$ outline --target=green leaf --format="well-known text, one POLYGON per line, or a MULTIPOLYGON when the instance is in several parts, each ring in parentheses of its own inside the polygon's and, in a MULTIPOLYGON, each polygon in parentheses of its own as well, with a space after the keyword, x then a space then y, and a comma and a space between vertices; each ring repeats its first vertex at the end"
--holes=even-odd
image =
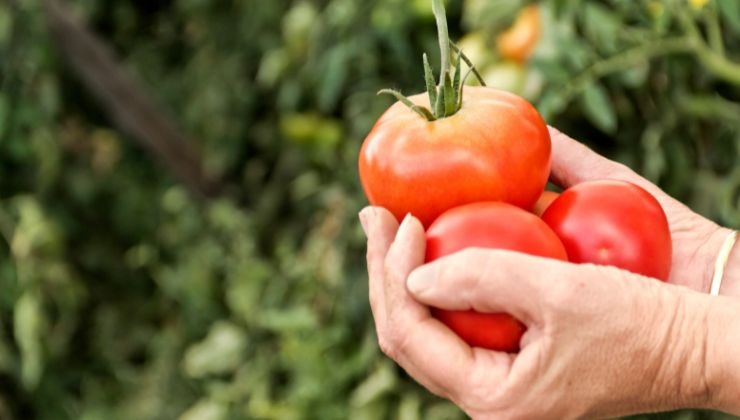
POLYGON ((644 85, 647 80, 648 74, 649 76, 650 66, 648 62, 645 62, 622 72, 619 74, 619 78, 625 86, 635 88, 639 87, 644 85))
POLYGON ((225 405, 218 402, 206 399, 203 399, 199 401, 180 416, 178 420, 224 420, 228 418, 228 411, 225 405))
POLYGON ((324 62, 321 80, 317 92, 320 109, 325 113, 329 113, 336 105, 339 100, 346 81, 349 75, 349 70, 350 66, 348 62, 351 52, 349 51, 352 47, 350 43, 334 49, 328 53, 324 62))
POLYGON ((189 347, 185 354, 183 365, 185 371, 188 376, 196 378, 214 374, 222 374, 232 372, 241 364, 244 357, 247 344, 247 337, 243 330, 229 321, 216 321, 212 326, 207 335, 203 340, 189 347))
POLYGON ((457 53, 457 57, 455 67, 455 72, 453 80, 453 89, 455 93, 457 100, 457 95, 459 94, 461 81, 461 55, 457 53))
POLYGON ((296 331, 309 331, 317 328, 319 323, 314 312, 309 308, 305 306, 296 306, 291 308, 281 310, 269 309, 264 309, 261 314, 259 322, 259 326, 265 329, 280 333, 284 333, 296 331))
POLYGON ((663 134, 661 124, 652 124, 646 128, 642 134, 641 141, 641 145, 644 152, 644 159, 642 171, 639 172, 646 178, 652 182, 657 182, 665 171, 666 163, 665 155, 661 153, 662 146, 661 142, 663 134))
POLYGON ((398 409, 398 413, 397 420, 420 420, 421 402, 418 394, 412 393, 402 395, 400 403, 398 409))
POLYGON ((723 20, 731 27, 734 32, 740 33, 740 1, 736 0, 716 0, 716 2, 723 20))
POLYGON ((38 296, 34 293, 30 292, 26 292, 17 300, 14 310, 14 326, 15 338, 21 351, 21 380, 24 387, 28 390, 35 389, 40 381, 44 366, 42 339, 43 335, 44 319, 41 303, 38 296))
POLYGON ((418 114, 424 118, 429 121, 433 121, 435 118, 429 110, 421 106, 415 104, 402 94, 397 91, 389 89, 383 89, 378 92, 378 94, 388 94, 393 96, 405 105, 418 114))
POLYGON ((444 87, 445 94, 444 103, 444 107, 445 109, 444 116, 449 116, 454 114, 456 110, 457 103, 456 98, 456 93, 453 87, 449 72, 445 72, 444 87))
POLYGON ((5 135, 9 128, 10 118, 9 118, 11 113, 10 107, 9 100, 7 96, 0 92, 0 138, 5 135))
POLYGON ((584 6, 583 19, 584 31, 588 39, 601 50, 607 52, 615 52, 617 48, 616 42, 619 38, 619 32, 622 27, 621 22, 616 17, 617 15, 602 5, 594 2, 585 2, 584 6))
POLYGON ((288 51, 284 48, 280 48, 271 50, 265 53, 260 62, 260 65, 257 73, 256 80, 261 86, 270 88, 278 85, 283 78, 290 65, 290 56, 288 51))
POLYGON ((376 400, 381 396, 393 390, 397 382, 397 378, 390 363, 384 362, 360 384, 357 387, 352 394, 350 401, 351 405, 357 407, 366 405, 376 400))
POLYGON ((483 29, 490 34, 496 33, 504 29, 512 24, 521 8, 525 6, 527 2, 524 0, 481 0, 479 1, 467 1, 464 10, 464 21, 468 27, 474 27, 483 29))
POLYGON ((458 419, 462 420, 468 418, 462 413, 461 413, 459 408, 450 401, 440 401, 432 404, 428 405, 425 411, 421 417, 426 420, 453 420, 458 419))
POLYGON ((428 58, 426 52, 423 55, 423 61, 426 87, 429 99, 430 107, 434 107, 436 103, 437 95, 437 88, 434 77, 433 72, 429 63, 428 58))
POLYGON ((0 7, 0 46, 7 44, 10 39, 11 34, 13 25, 13 16, 11 11, 4 7, 0 7))
POLYGON ((562 96, 556 90, 550 90, 544 94, 537 104, 536 108, 545 121, 549 121, 562 112, 567 105, 562 96))
POLYGON ((617 117, 612 103, 606 90, 600 85, 596 84, 592 84, 585 89, 581 96, 581 107, 586 117, 599 129, 607 133, 613 133, 617 127, 617 117))
POLYGON ((442 118, 445 114, 445 100, 446 92, 443 85, 441 85, 439 90, 434 107, 434 115, 438 118, 442 118))

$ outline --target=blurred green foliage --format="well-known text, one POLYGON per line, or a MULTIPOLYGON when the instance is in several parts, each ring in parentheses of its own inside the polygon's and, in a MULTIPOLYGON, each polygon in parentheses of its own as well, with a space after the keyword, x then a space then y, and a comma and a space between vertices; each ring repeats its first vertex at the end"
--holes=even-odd
MULTIPOLYGON (((453 405, 430 396, 378 351, 368 305, 363 240, 355 215, 364 204, 355 168, 361 140, 391 100, 374 95, 383 86, 410 92, 422 91, 421 53, 428 52, 433 63, 439 60, 429 0, 294 0, 212 2, 201 0, 112 1, 78 0, 71 3, 109 43, 194 139, 209 173, 223 181, 225 194, 208 202, 195 199, 143 151, 117 130, 65 64, 46 31, 40 0, 0 2, 0 288, 0 418, 79 419, 292 419, 447 419, 464 417, 453 405)), ((726 225, 740 225, 740 1, 542 0, 540 42, 527 64, 507 62, 496 55, 494 38, 528 1, 449 1, 450 29, 493 83, 528 97, 551 123, 614 159, 625 162, 704 215, 726 225)), ((686 412, 663 416, 679 419, 722 418, 716 414, 686 412)))

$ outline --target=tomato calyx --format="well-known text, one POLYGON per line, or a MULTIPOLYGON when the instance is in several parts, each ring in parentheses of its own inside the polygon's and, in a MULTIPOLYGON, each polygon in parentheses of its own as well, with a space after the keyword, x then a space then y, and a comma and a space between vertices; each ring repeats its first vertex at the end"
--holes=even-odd
POLYGON ((426 54, 423 55, 423 62, 426 88, 430 104, 430 108, 415 104, 400 92, 392 89, 382 89, 377 94, 390 94, 410 109, 429 121, 433 121, 454 115, 462 106, 464 85, 471 72, 475 75, 482 87, 487 85, 471 61, 460 48, 449 40, 445 8, 442 0, 433 0, 433 11, 436 22, 440 47, 441 70, 438 84, 435 84, 433 73, 426 54), (456 53, 454 69, 451 65, 450 59, 452 50, 456 53), (469 69, 463 77, 461 67, 463 61, 469 69))

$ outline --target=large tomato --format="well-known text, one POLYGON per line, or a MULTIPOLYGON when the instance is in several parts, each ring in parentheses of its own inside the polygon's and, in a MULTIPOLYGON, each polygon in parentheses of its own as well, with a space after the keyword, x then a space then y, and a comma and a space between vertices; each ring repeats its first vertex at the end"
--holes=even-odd
MULTIPOLYGON (((554 259, 567 260, 566 251, 559 239, 545 223, 533 214, 508 204, 500 202, 487 202, 470 204, 452 209, 444 213, 432 223, 426 233, 426 263, 466 248, 475 247, 506 249, 554 259)), ((525 330, 525 326, 510 315, 503 313, 479 313, 471 310, 465 311, 449 311, 434 308, 432 313, 470 345, 499 351, 518 352, 520 339, 525 330)))
MULTIPOLYGON (((371 204, 386 207, 400 220, 409 212, 427 226, 444 211, 468 203, 484 201, 504 201, 529 210, 541 194, 547 181, 550 167, 551 142, 546 125, 532 105, 522 98, 507 92, 485 87, 465 87, 462 107, 453 115, 432 121, 427 121, 398 101, 382 115, 364 141, 359 155, 359 172, 363 188, 371 204)), ((418 105, 429 106, 427 93, 408 98, 418 105)))
POLYGON ((582 183, 565 190, 545 211, 542 218, 560 238, 566 249, 571 262, 610 265, 665 281, 669 278, 672 259, 672 244, 668 222, 662 207, 652 195, 637 185, 623 181, 601 180, 582 183))

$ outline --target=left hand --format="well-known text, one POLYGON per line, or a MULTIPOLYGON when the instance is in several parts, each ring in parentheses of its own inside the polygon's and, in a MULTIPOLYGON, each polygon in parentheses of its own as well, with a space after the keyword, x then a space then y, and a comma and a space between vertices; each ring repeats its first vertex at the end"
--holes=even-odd
POLYGON ((409 215, 400 227, 388 211, 373 206, 361 212, 361 220, 368 237, 368 267, 370 275, 370 299, 381 349, 424 386, 440 396, 449 398, 473 418, 570 418, 614 416, 687 407, 712 407, 712 394, 705 372, 707 300, 700 294, 611 267, 573 264, 506 251, 475 249, 466 250, 423 265, 425 242, 423 226, 409 215), (470 347, 431 315, 426 305, 452 310, 474 309, 481 312, 509 312, 529 327, 522 340, 520 354, 509 354, 470 347))

